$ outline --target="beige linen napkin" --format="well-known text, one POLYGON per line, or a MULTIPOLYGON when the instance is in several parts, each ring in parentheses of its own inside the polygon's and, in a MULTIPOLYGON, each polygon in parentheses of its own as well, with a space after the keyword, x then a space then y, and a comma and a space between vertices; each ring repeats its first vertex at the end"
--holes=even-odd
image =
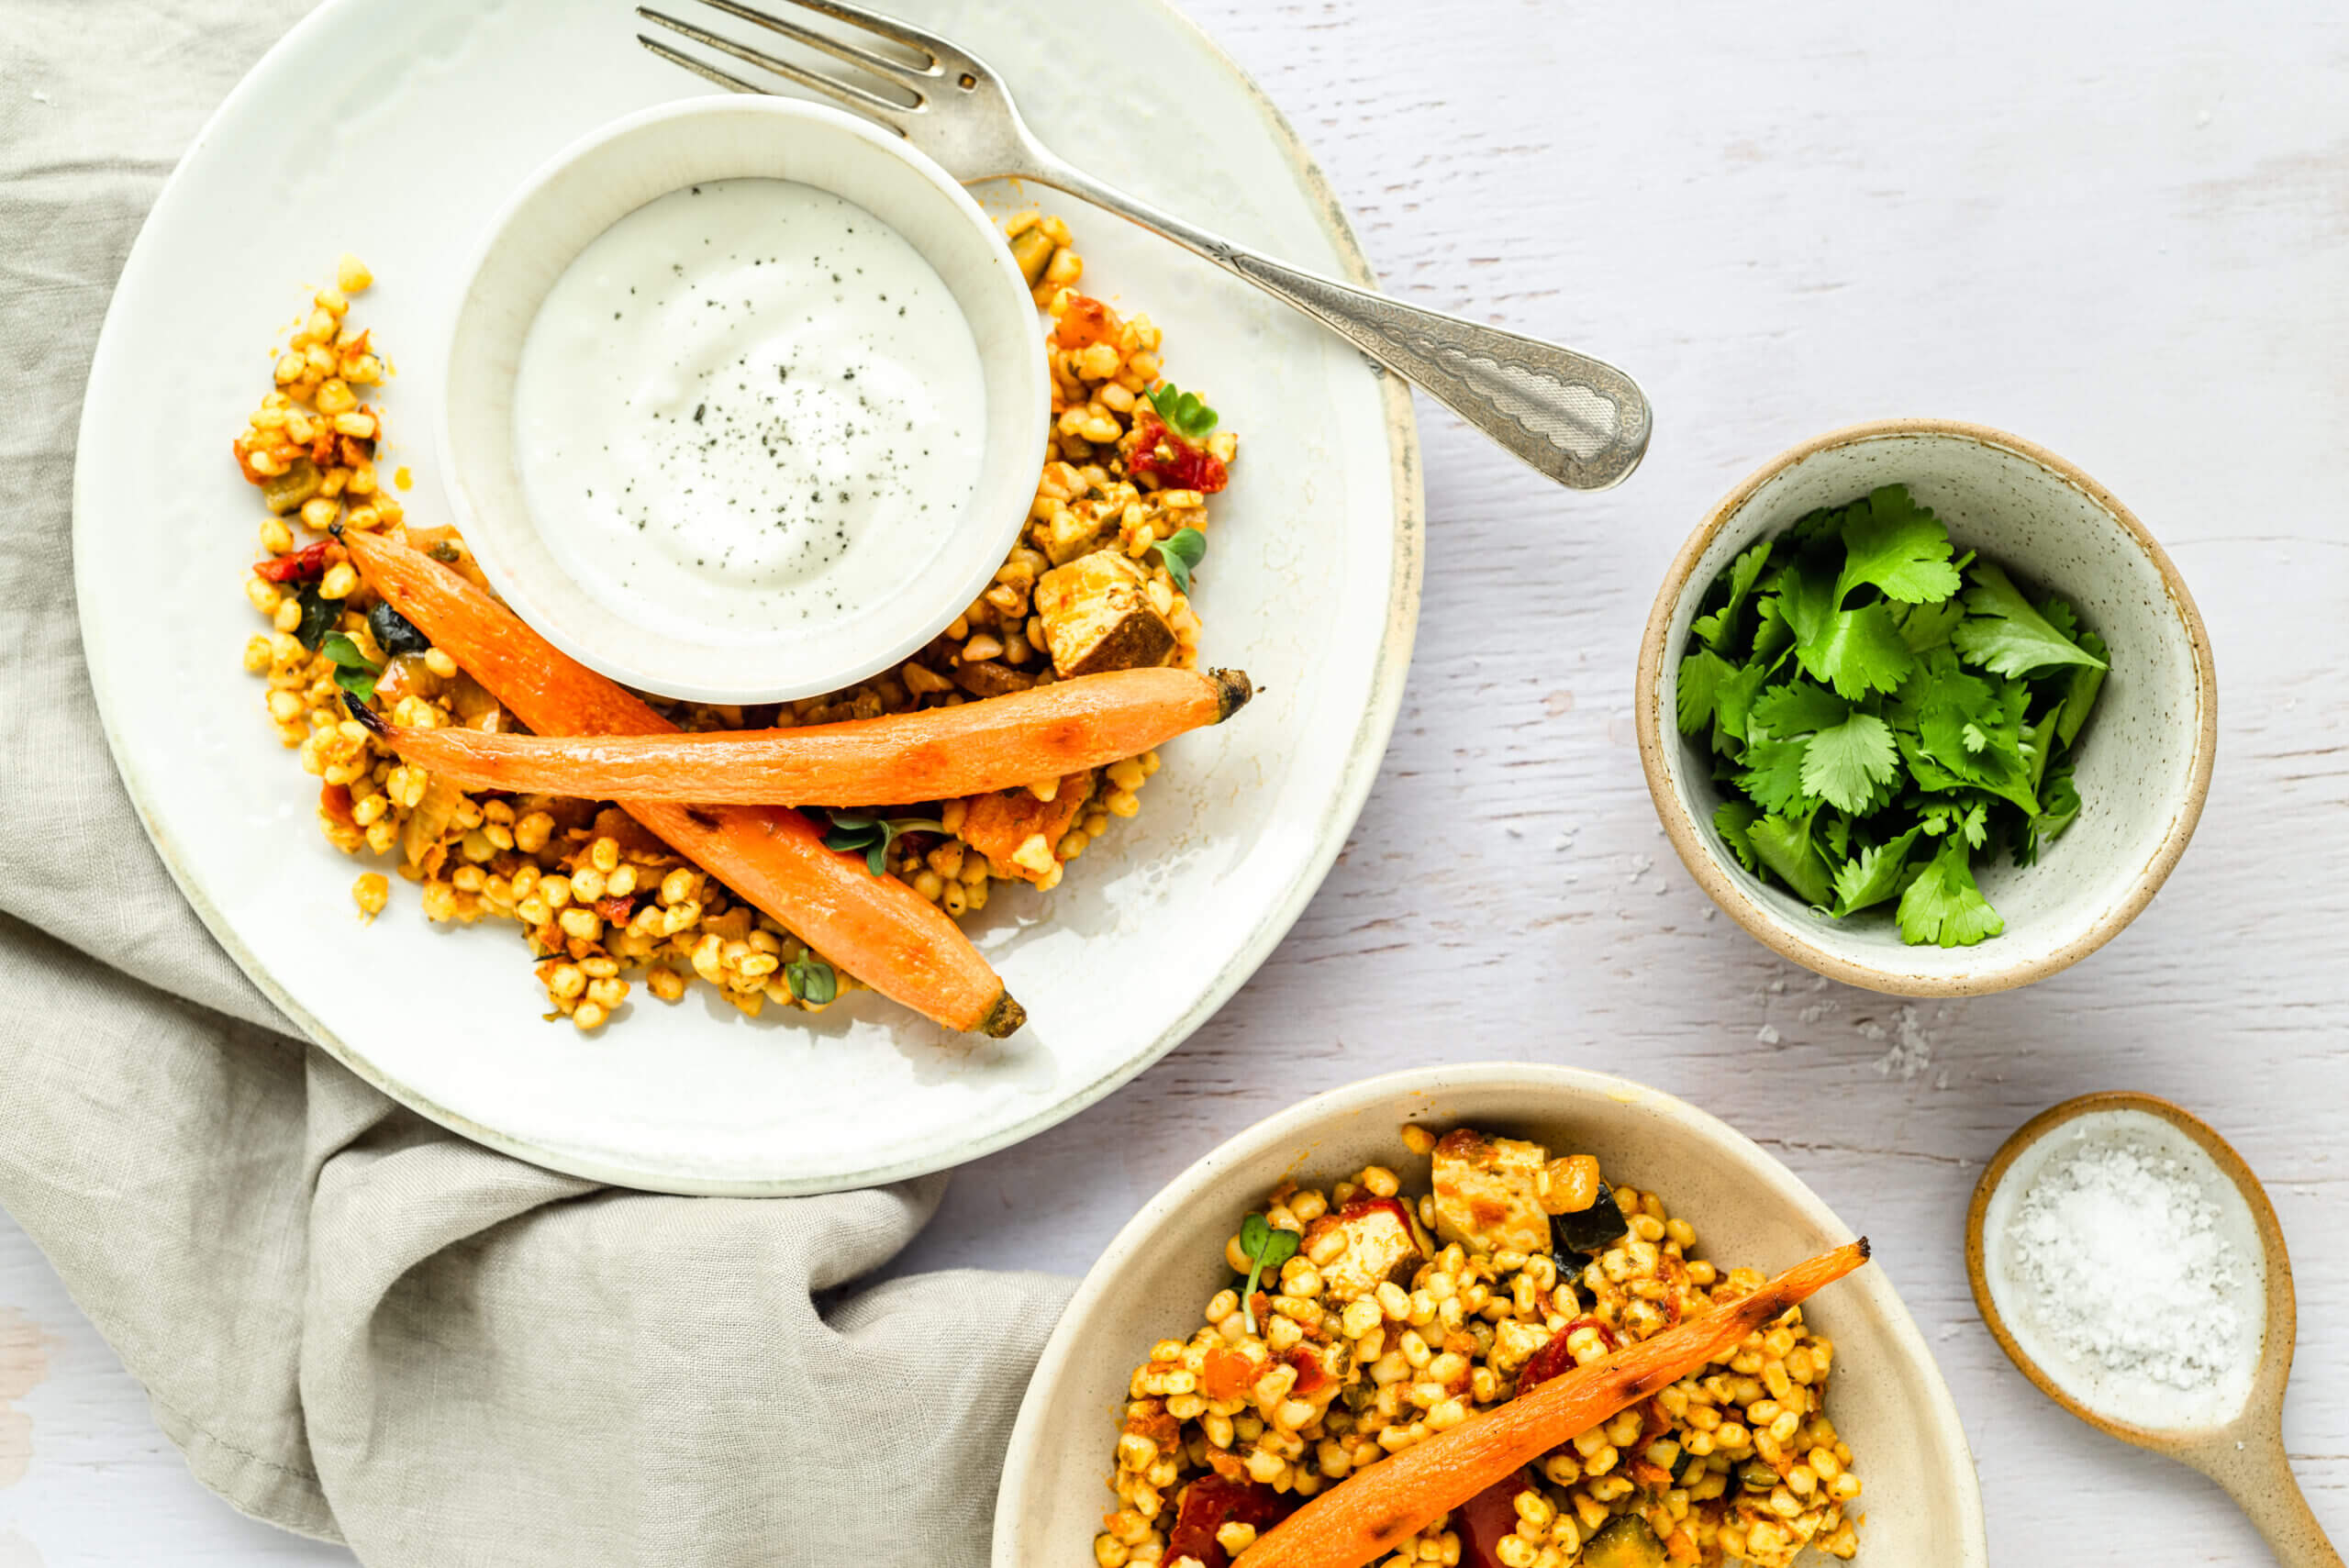
MULTIPOLYGON (((87 684, 72 601, 68 501, 83 384, 110 288, 140 220, 177 154, 236 80, 306 7, 290 0, 0 1, 0 1198, 150 1394, 159 1421, 202 1480, 240 1508, 289 1529, 348 1541, 371 1564, 522 1564, 982 1563, 1002 1449, 1030 1366, 1065 1297, 1065 1283, 1037 1275, 957 1273, 847 1288, 902 1249, 935 1208, 944 1179, 812 1200, 679 1199, 596 1187, 473 1146, 392 1104, 295 1037, 203 930, 157 861, 114 773, 87 684)), ((170 417, 169 366, 157 366, 156 417, 170 417)))

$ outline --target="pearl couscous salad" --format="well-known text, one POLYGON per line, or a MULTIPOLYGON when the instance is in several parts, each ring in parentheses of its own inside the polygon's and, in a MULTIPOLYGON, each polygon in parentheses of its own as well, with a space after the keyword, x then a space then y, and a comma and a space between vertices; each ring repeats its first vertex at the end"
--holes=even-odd
MULTIPOLYGON (((1226 1243, 1232 1284, 1215 1293, 1189 1338, 1159 1341, 1132 1374, 1110 1483, 1118 1499, 1094 1545, 1099 1568, 1227 1568, 1313 1497, 1554 1380, 1618 1358, 1616 1352, 1765 1290, 1762 1274, 1697 1258, 1697 1234, 1654 1194, 1607 1183, 1595 1158, 1459 1128, 1441 1135, 1408 1126, 1402 1142, 1429 1163, 1425 1188, 1411 1194, 1395 1170, 1373 1165, 1325 1189, 1284 1183, 1226 1243)), ((1712 1358, 1575 1435, 1381 1552, 1386 1568, 1659 1568, 1667 1563, 1789 1566, 1809 1549, 1847 1560, 1857 1551, 1855 1459, 1824 1410, 1835 1346, 1806 1325, 1799 1305, 1788 1307, 1712 1358)))
POLYGON ((1159 328, 1074 291, 1084 266, 1061 219, 1027 212, 1009 220, 1005 237, 1048 317, 1053 434, 1023 535, 985 591, 916 656, 852 689, 781 705, 718 707, 628 693, 562 659, 503 607, 458 533, 408 514, 408 470, 383 468, 384 416, 373 401, 391 371, 353 310, 372 274, 348 256, 275 359, 273 383, 233 449, 266 510, 243 591, 267 625, 243 649, 280 740, 319 782, 317 819, 329 843, 371 863, 351 887, 359 917, 373 920, 406 882, 429 920, 516 922, 531 948, 553 1017, 594 1031, 620 1014, 638 985, 672 1003, 698 980, 752 1017, 768 1005, 818 1010, 863 984, 956 1028, 1007 1034, 1025 1017, 955 927, 1008 883, 1050 890, 1116 819, 1136 816, 1163 736, 1227 716, 1248 694, 1244 675, 1197 670, 1201 627, 1190 594, 1207 540, 1208 496, 1225 486, 1237 441, 1197 395, 1163 380, 1159 328), (641 740, 624 807, 584 784, 612 751, 641 740), (754 776, 752 754, 782 761, 784 793, 710 794, 710 779, 754 776), (927 767, 941 751, 963 766, 927 767))

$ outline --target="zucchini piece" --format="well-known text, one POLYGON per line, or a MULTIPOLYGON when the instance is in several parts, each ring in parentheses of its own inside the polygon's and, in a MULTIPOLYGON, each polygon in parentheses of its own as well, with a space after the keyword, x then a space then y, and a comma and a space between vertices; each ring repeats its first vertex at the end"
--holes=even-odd
POLYGON ((1590 1538, 1584 1550, 1579 1568, 1665 1568, 1667 1560, 1664 1548, 1646 1521, 1637 1515, 1626 1514, 1613 1518, 1590 1538))

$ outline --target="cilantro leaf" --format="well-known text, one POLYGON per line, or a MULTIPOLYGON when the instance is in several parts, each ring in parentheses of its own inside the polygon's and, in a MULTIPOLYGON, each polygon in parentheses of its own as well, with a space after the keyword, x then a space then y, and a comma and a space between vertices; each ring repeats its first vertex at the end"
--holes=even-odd
POLYGON ((1678 728, 1683 734, 1694 734, 1706 726, 1716 715, 1720 683, 1734 673, 1731 665, 1718 654, 1707 648, 1684 657, 1678 670, 1675 687, 1675 712, 1678 728))
POLYGON ((1753 822, 1746 832, 1755 855, 1808 905, 1824 906, 1830 902, 1832 889, 1827 868, 1810 837, 1808 818, 1798 819, 1774 814, 1753 822))
POLYGON ((1737 777, 1739 787, 1765 810, 1776 813, 1791 812, 1810 805, 1814 798, 1804 786, 1802 760, 1809 742, 1806 739, 1782 740, 1758 729, 1750 734, 1743 759, 1747 766, 1737 777))
POLYGON ((2094 631, 2084 631, 2077 638, 2080 648, 2099 661, 2097 665, 2077 667, 2068 672, 2063 702, 2058 717, 2057 734, 2063 746, 2070 747, 2075 741, 2097 699, 2107 673, 2104 662, 2109 651, 2094 631))
POLYGON ((1835 587, 1835 603, 1840 608, 1853 591, 1865 584, 1876 587, 1888 599, 1909 605, 1939 603, 1959 593, 1960 574, 1950 562, 1952 549, 1946 530, 1931 511, 1917 506, 1903 484, 1877 488, 1865 501, 1847 508, 1841 531, 1847 556, 1835 587))
POLYGON ((1733 741, 1741 750, 1749 735, 1751 708, 1756 694, 1770 673, 1764 664, 1754 662, 1720 681, 1715 698, 1715 750, 1726 752, 1731 748, 1723 743, 1724 740, 1733 741))
POLYGON ((1220 417, 1195 394, 1181 392, 1172 382, 1163 382, 1147 395, 1161 421, 1178 435, 1192 440, 1203 439, 1217 427, 1220 417))
POLYGON ((1814 633, 1798 644, 1797 655, 1805 669, 1846 698, 1857 698, 1870 692, 1894 692, 1914 666, 1915 660, 1885 603, 1877 602, 1854 610, 1831 612, 1814 633))
POLYGON ((1785 617, 1783 606, 1776 595, 1761 598, 1756 604, 1757 623, 1752 656, 1758 662, 1774 662, 1791 646, 1795 639, 1793 629, 1785 617))
POLYGON ((1723 652, 1736 631, 1740 612, 1768 561, 1774 544, 1766 539, 1739 554, 1715 584, 1715 595, 1726 586, 1727 598, 1715 612, 1697 618, 1691 631, 1716 652, 1723 652))
POLYGON ((1153 546, 1178 591, 1187 595, 1191 592, 1191 573, 1205 555, 1207 543, 1204 534, 1197 528, 1186 527, 1153 546))
POLYGON ((1963 596, 1968 615, 1953 634, 1953 642, 1966 658, 1997 674, 2012 677, 2051 666, 2077 665, 2103 669, 2106 662, 2072 640, 2032 606, 1999 567, 1977 562, 1973 568, 1974 582, 1963 596))
POLYGON ((1879 788, 1889 784, 1898 773, 1898 751, 1890 728, 1881 717, 1854 711, 1842 723, 1814 733, 1805 746, 1800 770, 1802 788, 1843 811, 1857 812, 1866 808, 1879 788))
POLYGON ((1851 715, 1850 704, 1811 683, 1798 680, 1765 692, 1753 704, 1752 719, 1774 734, 1791 736, 1806 734, 1842 724, 1851 715))
POLYGON ((1937 604, 1903 605, 1895 607, 1892 614, 1904 641, 1913 653, 1921 654, 1948 643, 1952 633, 1963 617, 1963 606, 1953 598, 1937 604))
POLYGON ((1913 945, 1935 944, 1944 948, 1975 945, 2003 931, 2004 921, 1979 891, 1970 862, 1970 851, 1964 834, 1945 834, 1938 851, 1901 895, 1896 917, 1905 940, 1913 945))
POLYGON ((1913 827, 1890 842, 1865 849, 1837 870, 1833 881, 1835 898, 1832 913, 1839 918, 1884 901, 1898 893, 1909 854, 1922 830, 1913 827))
POLYGON ((1737 859, 1749 873, 1758 873, 1759 867, 1748 830, 1762 815, 1749 801, 1732 798, 1724 801, 1717 807, 1713 818, 1716 830, 1737 859))

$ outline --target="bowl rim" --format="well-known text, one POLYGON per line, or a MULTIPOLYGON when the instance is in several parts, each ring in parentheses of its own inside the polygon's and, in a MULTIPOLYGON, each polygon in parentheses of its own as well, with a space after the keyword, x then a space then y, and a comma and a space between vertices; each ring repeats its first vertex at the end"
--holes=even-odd
MULTIPOLYGON (((518 572, 465 476, 482 462, 478 443, 460 439, 455 395, 461 339, 482 274, 513 236, 517 220, 552 181, 618 143, 669 122, 745 117, 815 127, 863 144, 905 167, 969 228, 990 242, 989 286, 1033 314, 1033 299, 995 223, 945 168, 909 142, 844 109, 781 95, 703 95, 651 105, 597 126, 557 150, 516 184, 481 230, 458 274, 462 281, 440 337, 440 384, 433 434, 443 466, 442 488, 451 514, 486 575, 509 602, 537 603, 519 584, 540 580, 535 573, 518 572)), ((977 485, 959 526, 976 526, 995 502, 1003 515, 992 527, 1003 546, 957 580, 958 595, 930 595, 951 606, 934 626, 898 636, 885 648, 876 638, 864 654, 834 663, 820 680, 709 680, 699 674, 685 680, 648 671, 622 650, 589 643, 543 614, 526 619, 566 654, 625 685, 681 700, 718 704, 763 703, 841 689, 897 665, 934 638, 989 582, 1025 526, 1027 492, 1013 463, 1005 495, 992 496, 977 485)), ((1050 375, 1041 324, 1014 379, 1030 409, 1023 422, 1041 463, 1051 435, 1050 375)), ((613 609, 639 635, 673 644, 679 640, 613 609)), ((776 647, 752 644, 740 651, 773 662, 776 647)), ((714 647, 707 662, 714 673, 729 668, 714 647)), ((924 261, 937 270, 936 256, 906 236, 924 261)), ((994 368, 982 347, 983 375, 991 381, 994 368)), ((919 578, 898 588, 899 595, 922 584, 919 578)), ((855 193, 832 193, 857 203, 855 193)))
POLYGON ((2016 988, 2054 974, 2103 947, 2138 915, 2159 890, 2192 837, 2206 802, 2218 742, 2216 675, 2207 628, 2188 588, 2166 551, 2130 509, 2076 465, 2032 441, 1992 427, 1965 421, 1914 417, 1880 419, 1840 427, 1787 448, 1753 471, 1714 506, 1679 550, 1660 585, 1642 631, 1633 695, 1637 744, 1651 798, 1675 852, 1709 897, 1765 947, 1833 981, 1909 997, 1973 996, 2016 988), (2197 736, 2188 778, 2162 843, 2086 931, 2054 949, 2035 952, 2023 949, 1958 976, 1913 975, 1856 962, 1787 929, 1722 867, 1719 852, 1672 788, 1677 730, 1663 722, 1663 676, 1668 665, 1670 628, 1705 550, 1767 482, 1797 463, 1829 450, 1903 435, 1968 441, 2021 457, 2078 491, 2121 528, 2155 567, 2193 651, 2197 736))
MULTIPOLYGON (((1726 1150, 1752 1167, 1767 1194, 1840 1244, 1854 1234, 1817 1194, 1782 1161, 1729 1123, 1684 1099, 1622 1076, 1559 1064, 1490 1061, 1428 1065, 1384 1073, 1323 1091, 1262 1118, 1226 1140, 1175 1175, 1120 1229, 1081 1279, 1047 1340, 1026 1388, 1006 1451, 990 1538, 991 1562, 1002 1564, 1027 1561, 1017 1499, 1026 1492, 1034 1456, 1043 1449, 1046 1395, 1063 1380, 1101 1304, 1121 1284, 1130 1260, 1149 1249, 1170 1216, 1195 1204, 1234 1169, 1272 1150, 1310 1142, 1317 1129, 1396 1099, 1476 1088, 1500 1088, 1541 1095, 1564 1094, 1654 1113, 1676 1129, 1726 1150)), ((1961 1527, 1950 1568, 1983 1568, 1987 1563, 1987 1526, 1971 1446, 1940 1365, 1881 1263, 1847 1280, 1881 1316, 1898 1356, 1931 1372, 1925 1405, 1917 1415, 1964 1463, 1957 1501, 1961 1527)), ((1530 1106, 1527 1119, 1540 1119, 1542 1107, 1530 1106)))

